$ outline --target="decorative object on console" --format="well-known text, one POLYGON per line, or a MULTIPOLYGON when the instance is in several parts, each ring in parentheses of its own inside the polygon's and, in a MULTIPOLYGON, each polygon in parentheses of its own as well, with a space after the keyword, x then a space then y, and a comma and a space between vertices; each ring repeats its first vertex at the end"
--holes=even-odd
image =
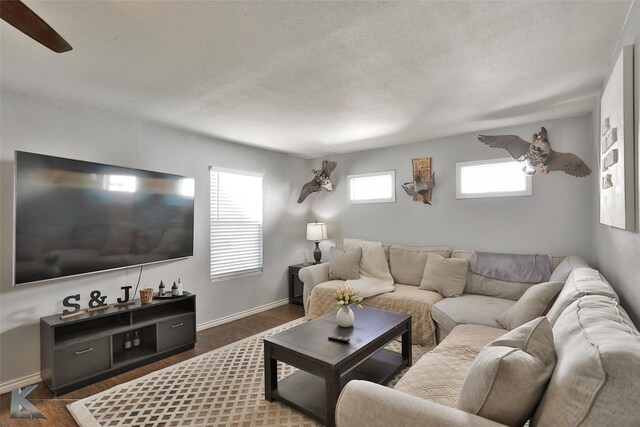
POLYGON ((94 309, 103 307, 108 306, 105 301, 107 297, 108 296, 103 296, 100 291, 96 290, 90 292, 89 309, 94 309))
POLYGON ((435 186, 435 172, 432 172, 431 167, 431 157, 419 158, 412 159, 413 173, 413 181, 402 184, 402 187, 409 196, 412 196, 414 201, 421 201, 425 204, 431 205, 433 187, 435 186))
MULTIPOLYGON (((163 296, 159 296, 158 293, 154 293, 153 296, 154 299, 159 299, 161 300, 178 298, 181 297, 177 295, 173 295, 173 292, 165 292, 163 296)), ((181 296, 186 296, 190 295, 190 292, 186 291, 183 291, 183 293, 181 296)))
MULTIPOLYGON (((134 301, 130 298, 130 294, 129 290, 133 287, 131 286, 124 286, 120 288, 124 291, 124 298, 117 297, 117 303, 114 303, 114 306, 124 306, 134 304, 134 301)), ((135 296, 135 292, 134 290, 134 294, 135 296)), ((137 286, 136 289, 137 291, 137 286)))
POLYGON ((308 266, 309 264, 309 262, 307 256, 306 251, 303 251, 303 255, 304 259, 303 264, 304 266, 308 266))
POLYGON ((184 291, 183 282, 181 278, 179 277, 177 282, 178 288, 178 294, 179 296, 183 295, 184 291))
POLYGON ((314 241, 315 243, 314 258, 317 264, 321 261, 322 254, 319 245, 319 241, 327 239, 327 231, 325 223, 319 223, 316 221, 313 223, 308 223, 307 226, 306 239, 309 241, 314 241))
POLYGON ((132 343, 134 348, 140 346, 141 341, 140 336, 138 331, 136 330, 134 333, 134 337, 132 343))
POLYGON ((157 296, 159 297, 163 297, 165 294, 165 286, 163 282, 164 281, 161 281, 159 287, 158 293, 157 296))
POLYGON ((130 333, 127 332, 125 338, 123 345, 124 349, 127 350, 132 348, 132 341, 130 337, 130 333))
POLYGON ((600 206, 600 223, 627 230, 635 230, 637 226, 636 221, 636 208, 634 133, 633 44, 623 48, 621 53, 616 62, 605 88, 600 101, 600 124, 601 128, 600 157, 600 180, 599 184, 600 206))
POLYGON ((71 302, 71 300, 80 301, 80 294, 76 294, 74 295, 69 295, 63 299, 63 306, 66 307, 72 308, 72 310, 64 309, 62 314, 60 318, 63 319, 83 314, 86 312, 84 310, 80 310, 80 304, 71 302))
POLYGON ((312 170, 314 177, 312 180, 304 184, 297 202, 302 203, 308 195, 314 192, 320 192, 323 188, 329 192, 333 191, 333 183, 330 177, 331 172, 336 168, 338 162, 323 160, 321 170, 312 170))
POLYGON ((478 140, 492 148, 501 148, 507 150, 512 157, 520 162, 524 162, 523 172, 528 175, 534 175, 538 167, 543 175, 553 171, 562 171, 570 175, 578 177, 585 177, 591 174, 591 170, 581 158, 571 153, 563 153, 552 150, 547 135, 547 131, 543 126, 539 134, 533 133, 532 143, 528 142, 516 135, 479 135, 478 140))
POLYGON ((171 291, 171 295, 175 297, 175 296, 179 296, 179 290, 178 286, 176 282, 174 282, 171 291))
POLYGON ((141 304, 148 304, 152 302, 153 296, 153 288, 146 288, 140 290, 140 294, 141 304))

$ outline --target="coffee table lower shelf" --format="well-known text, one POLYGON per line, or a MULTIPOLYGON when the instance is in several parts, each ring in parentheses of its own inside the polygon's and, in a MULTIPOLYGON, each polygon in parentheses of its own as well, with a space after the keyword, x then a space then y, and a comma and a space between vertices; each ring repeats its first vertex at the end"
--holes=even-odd
MULTIPOLYGON (((282 402, 295 409, 321 422, 326 424, 326 383, 325 379, 305 371, 299 370, 278 382, 277 389, 272 391, 272 398, 282 402)), ((398 372, 407 365, 407 361, 403 359, 402 354, 385 349, 381 349, 373 355, 351 370, 341 376, 340 390, 351 380, 358 379, 384 384, 390 380, 398 372)))

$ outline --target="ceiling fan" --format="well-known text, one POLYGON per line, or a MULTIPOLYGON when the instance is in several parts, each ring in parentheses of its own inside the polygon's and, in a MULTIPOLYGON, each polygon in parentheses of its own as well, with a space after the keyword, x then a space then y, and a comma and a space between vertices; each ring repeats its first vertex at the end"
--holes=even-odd
POLYGON ((18 0, 0 0, 0 18, 28 36, 55 52, 60 53, 72 50, 72 47, 52 28, 41 18, 23 3, 18 0))

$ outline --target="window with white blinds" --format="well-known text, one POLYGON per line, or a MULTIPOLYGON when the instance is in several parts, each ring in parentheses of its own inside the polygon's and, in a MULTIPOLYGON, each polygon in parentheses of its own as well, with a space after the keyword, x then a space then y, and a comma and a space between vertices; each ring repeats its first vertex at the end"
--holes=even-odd
POLYGON ((248 274, 262 271, 263 263, 262 206, 262 176, 227 171, 215 168, 210 168, 210 274, 212 280, 220 280, 234 276, 248 274))

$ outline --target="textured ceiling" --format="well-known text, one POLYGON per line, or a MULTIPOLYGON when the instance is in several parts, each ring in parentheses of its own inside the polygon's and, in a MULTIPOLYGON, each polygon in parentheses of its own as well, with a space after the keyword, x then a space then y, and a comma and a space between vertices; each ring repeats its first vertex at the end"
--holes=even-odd
POLYGON ((203 134, 311 158, 329 154, 422 141, 440 137, 539 120, 572 116, 591 111, 631 2, 141 2, 46 2, 24 1, 74 46, 71 52, 56 55, 3 22, 1 26, 0 63, 2 88, 137 116, 203 134))

